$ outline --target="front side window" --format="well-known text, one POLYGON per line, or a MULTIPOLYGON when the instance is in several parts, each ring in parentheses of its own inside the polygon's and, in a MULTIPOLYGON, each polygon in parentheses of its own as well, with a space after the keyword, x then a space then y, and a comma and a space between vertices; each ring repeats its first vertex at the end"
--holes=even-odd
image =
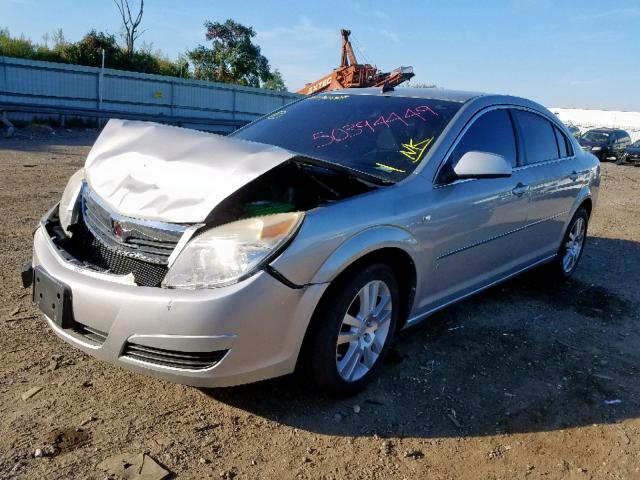
POLYGON ((447 183, 455 180, 454 167, 465 153, 472 151, 479 151, 501 155, 515 167, 517 162, 517 151, 513 127, 509 113, 506 109, 496 109, 483 114, 474 121, 459 141, 441 170, 438 179, 438 183, 447 183))
POLYGON ((336 93, 330 93, 313 96, 287 106, 239 130, 231 135, 247 140, 274 145, 290 150, 301 155, 335 164, 394 182, 401 180, 411 174, 427 157, 431 148, 461 106, 461 102, 434 99, 336 93))
POLYGON ((541 116, 531 112, 520 110, 513 111, 521 136, 524 150, 523 160, 525 165, 557 159, 559 158, 558 144, 556 138, 554 127, 551 122, 541 116))

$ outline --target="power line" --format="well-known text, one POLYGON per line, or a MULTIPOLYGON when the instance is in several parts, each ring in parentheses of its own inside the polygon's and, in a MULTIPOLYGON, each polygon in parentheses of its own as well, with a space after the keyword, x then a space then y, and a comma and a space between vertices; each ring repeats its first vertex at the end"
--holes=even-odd
POLYGON ((360 49, 359 44, 360 46, 360 42, 359 40, 355 35, 351 34, 352 41, 352 45, 354 45, 360 56, 364 59, 365 63, 371 64, 374 65, 374 64, 368 57, 364 52, 364 51, 360 49))

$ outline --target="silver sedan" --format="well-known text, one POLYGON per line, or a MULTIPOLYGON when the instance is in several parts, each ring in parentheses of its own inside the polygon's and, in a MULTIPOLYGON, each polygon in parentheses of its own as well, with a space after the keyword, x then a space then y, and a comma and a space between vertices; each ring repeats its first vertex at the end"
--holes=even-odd
POLYGON ((25 285, 33 284, 33 297, 55 334, 89 354, 129 369, 194 386, 229 386, 297 372, 318 389, 338 396, 353 393, 375 378, 396 331, 428 318, 433 312, 543 263, 550 276, 562 280, 574 274, 583 251, 589 219, 597 198, 601 174, 597 158, 583 151, 565 126, 547 109, 531 101, 515 97, 428 89, 361 89, 332 92, 304 98, 254 122, 227 137, 144 122, 110 120, 90 152, 84 167, 71 178, 60 202, 45 215, 35 233, 33 261, 22 271, 25 285))

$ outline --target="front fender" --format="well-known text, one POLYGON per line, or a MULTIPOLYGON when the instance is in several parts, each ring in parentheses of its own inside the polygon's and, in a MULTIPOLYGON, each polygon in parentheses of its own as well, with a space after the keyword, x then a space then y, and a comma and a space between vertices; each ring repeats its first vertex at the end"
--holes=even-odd
POLYGON ((386 248, 398 248, 408 253, 417 265, 416 259, 418 243, 414 236, 408 231, 399 227, 388 225, 383 225, 369 228, 361 231, 349 238, 335 250, 331 254, 320 267, 314 276, 311 283, 323 283, 330 282, 357 260, 374 251, 386 248))

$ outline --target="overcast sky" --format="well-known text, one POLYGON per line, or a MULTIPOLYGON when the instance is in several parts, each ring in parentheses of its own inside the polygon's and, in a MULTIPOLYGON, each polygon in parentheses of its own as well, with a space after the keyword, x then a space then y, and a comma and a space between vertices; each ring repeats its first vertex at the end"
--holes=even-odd
MULTIPOLYGON (((379 1, 277 1, 147 0, 142 24, 146 30, 142 38, 172 58, 204 41, 204 20, 221 21, 230 18, 256 29, 256 41, 273 67, 281 71, 289 90, 295 90, 331 71, 339 62, 340 28, 349 28, 361 61, 366 59, 385 70, 411 65, 416 73, 415 82, 434 83, 441 87, 515 94, 531 98, 548 106, 611 109, 640 111, 640 1, 552 0, 379 1)), ((62 28, 68 40, 76 40, 93 28, 117 34, 120 30, 118 12, 111 0, 0 0, 0 26, 7 26, 12 34, 22 34, 41 42, 43 34, 62 28)))

